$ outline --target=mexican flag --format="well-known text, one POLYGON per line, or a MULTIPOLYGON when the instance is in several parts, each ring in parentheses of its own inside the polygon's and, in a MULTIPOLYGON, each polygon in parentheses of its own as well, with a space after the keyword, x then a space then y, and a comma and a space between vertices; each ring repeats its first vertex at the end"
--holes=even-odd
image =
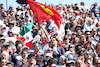
POLYGON ((33 47, 32 43, 33 39, 33 36, 32 38, 31 31, 26 27, 28 26, 24 26, 22 30, 21 30, 19 34, 22 36, 18 37, 7 37, 3 39, 5 39, 7 44, 14 45, 17 40, 22 40, 24 45, 25 46, 29 47, 31 50, 33 47))
POLYGON ((19 34, 25 39, 25 43, 24 41, 25 46, 29 47, 31 50, 33 48, 32 44, 33 38, 31 32, 27 27, 28 26, 24 26, 22 30, 21 30, 19 34))

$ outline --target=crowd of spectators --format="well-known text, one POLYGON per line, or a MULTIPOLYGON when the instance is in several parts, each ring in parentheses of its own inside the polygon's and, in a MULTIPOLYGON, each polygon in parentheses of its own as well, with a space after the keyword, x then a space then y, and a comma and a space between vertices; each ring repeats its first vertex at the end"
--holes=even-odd
POLYGON ((100 67, 100 5, 96 2, 89 7, 86 6, 84 2, 82 2, 79 4, 77 3, 69 5, 67 4, 64 5, 60 3, 61 4, 55 5, 51 4, 47 5, 55 9, 62 17, 62 21, 59 30, 53 20, 51 19, 47 21, 42 24, 38 24, 38 23, 32 11, 29 6, 25 4, 20 4, 15 10, 12 4, 11 6, 10 4, 9 9, 6 9, 3 4, 0 4, 0 67, 100 67), (19 40, 16 40, 16 41, 13 45, 9 43, 10 44, 7 44, 5 38, 10 37, 18 37, 22 36, 18 33, 22 30, 23 26, 27 26, 27 28, 31 31, 31 35, 32 35, 34 39, 32 43, 33 47, 34 48, 30 49, 27 46, 23 45, 23 41, 19 40), (14 50, 14 51, 12 50, 13 48, 14 50))

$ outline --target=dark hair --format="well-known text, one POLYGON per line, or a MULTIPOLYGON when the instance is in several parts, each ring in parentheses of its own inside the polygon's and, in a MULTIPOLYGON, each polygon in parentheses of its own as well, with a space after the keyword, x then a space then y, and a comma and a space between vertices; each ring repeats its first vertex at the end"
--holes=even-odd
POLYGON ((28 52, 28 50, 22 50, 22 51, 21 55, 22 54, 25 52, 29 53, 28 52))
POLYGON ((88 32, 92 33, 89 31, 85 31, 85 34, 88 32))
POLYGON ((35 56, 31 54, 29 55, 28 55, 27 59, 31 58, 32 57, 36 58, 35 57, 35 56))
POLYGON ((98 46, 100 42, 100 41, 96 44, 96 50, 98 46))
POLYGON ((11 62, 9 62, 5 65, 10 64, 13 66, 13 63, 11 62))
POLYGON ((58 41, 60 41, 55 37, 54 37, 51 39, 55 38, 57 42, 58 41))
POLYGON ((7 40, 3 39, 0 40, 0 41, 3 40, 5 42, 7 40))
POLYGON ((54 58, 50 58, 48 61, 48 65, 50 65, 54 63, 55 65, 56 63, 56 62, 54 58))
POLYGON ((15 43, 16 48, 18 45, 18 44, 22 44, 23 47, 23 41, 21 40, 17 40, 15 43))

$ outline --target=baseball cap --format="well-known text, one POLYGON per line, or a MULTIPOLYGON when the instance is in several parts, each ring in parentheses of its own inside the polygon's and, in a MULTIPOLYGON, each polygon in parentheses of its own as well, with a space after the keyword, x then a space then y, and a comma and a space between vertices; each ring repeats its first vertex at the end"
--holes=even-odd
POLYGON ((69 54, 72 54, 72 52, 70 51, 68 51, 64 54, 66 58, 69 54))
POLYGON ((2 23, 0 25, 0 29, 6 29, 6 25, 2 23))
POLYGON ((21 49, 23 50, 24 49, 28 49, 29 51, 29 47, 25 46, 21 49))
POLYGON ((12 21, 11 21, 7 24, 13 24, 14 26, 14 22, 12 21))
POLYGON ((53 58, 53 57, 51 53, 47 53, 46 56, 48 56, 52 58, 53 58))
POLYGON ((44 56, 43 55, 42 53, 37 53, 36 57, 40 56, 44 56))
POLYGON ((4 38, 0 38, 0 42, 2 39, 5 43, 6 40, 4 38))

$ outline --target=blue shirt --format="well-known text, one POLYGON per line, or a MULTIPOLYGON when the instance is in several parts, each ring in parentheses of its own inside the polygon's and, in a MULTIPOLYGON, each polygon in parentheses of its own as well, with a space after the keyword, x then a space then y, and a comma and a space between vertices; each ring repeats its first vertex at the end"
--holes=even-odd
POLYGON ((88 24, 84 26, 84 31, 92 31, 92 29, 96 26, 88 24))

